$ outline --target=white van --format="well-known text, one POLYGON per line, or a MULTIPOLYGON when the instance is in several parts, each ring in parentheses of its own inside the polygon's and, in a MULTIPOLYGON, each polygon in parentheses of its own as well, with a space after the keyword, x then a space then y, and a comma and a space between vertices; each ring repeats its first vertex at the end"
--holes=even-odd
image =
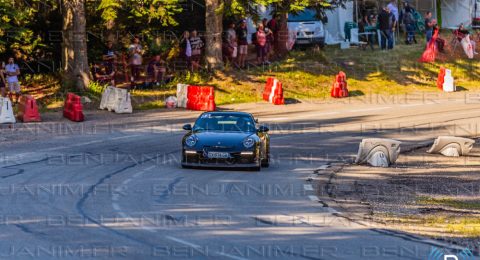
POLYGON ((288 14, 288 28, 289 32, 296 32, 296 36, 295 45, 318 45, 321 47, 323 47, 325 43, 325 32, 323 23, 316 16, 316 11, 313 9, 306 9, 296 14, 288 14))

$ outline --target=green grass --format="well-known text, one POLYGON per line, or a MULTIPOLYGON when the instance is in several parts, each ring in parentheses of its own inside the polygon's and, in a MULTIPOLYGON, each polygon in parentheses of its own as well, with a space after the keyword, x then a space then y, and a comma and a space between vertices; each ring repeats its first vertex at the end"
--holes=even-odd
POLYGON ((417 198, 416 202, 420 204, 433 205, 444 206, 453 208, 457 209, 472 210, 480 210, 480 201, 467 201, 450 198, 436 198, 430 197, 422 196, 417 198))

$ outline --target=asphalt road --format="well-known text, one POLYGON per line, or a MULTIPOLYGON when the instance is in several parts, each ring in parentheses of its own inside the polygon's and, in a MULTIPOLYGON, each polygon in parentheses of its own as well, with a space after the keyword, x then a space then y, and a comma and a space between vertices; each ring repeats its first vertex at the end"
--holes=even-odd
POLYGON ((459 95, 428 99, 419 97, 402 101, 359 100, 350 102, 320 103, 307 103, 276 107, 266 104, 250 104, 230 106, 226 108, 251 112, 271 128, 272 166, 257 172, 180 169, 180 155, 181 125, 192 121, 200 113, 180 110, 139 113, 128 116, 102 116, 105 112, 92 113, 88 122, 75 124, 64 121, 11 128, 3 127, 1 134, 5 141, 0 145, 0 258, 5 259, 307 259, 426 259, 432 247, 431 241, 357 224, 335 215, 333 210, 317 202, 317 187, 306 180, 313 170, 330 163, 351 161, 356 154, 361 139, 371 137, 398 138, 406 147, 428 141, 439 135, 480 135, 480 101, 459 95))

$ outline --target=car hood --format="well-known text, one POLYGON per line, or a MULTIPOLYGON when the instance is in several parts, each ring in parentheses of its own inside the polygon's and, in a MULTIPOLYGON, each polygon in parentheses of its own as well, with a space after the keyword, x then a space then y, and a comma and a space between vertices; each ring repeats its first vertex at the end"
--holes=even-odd
POLYGON ((197 146, 236 146, 241 145, 243 140, 248 137, 251 136, 258 140, 255 133, 247 132, 197 132, 193 134, 198 138, 197 146))

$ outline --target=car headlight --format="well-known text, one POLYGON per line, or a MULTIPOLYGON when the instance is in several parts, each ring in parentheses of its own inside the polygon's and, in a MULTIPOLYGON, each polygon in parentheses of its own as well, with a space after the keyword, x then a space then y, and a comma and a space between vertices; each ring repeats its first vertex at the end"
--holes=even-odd
POLYGON ((316 27, 315 30, 316 33, 320 33, 321 31, 321 27, 316 27))
POLYGON ((185 140, 185 144, 190 147, 196 146, 194 145, 196 144, 198 140, 196 136, 192 135, 190 136, 185 140))
POLYGON ((249 137, 243 140, 243 144, 245 148, 250 148, 254 146, 255 142, 255 140, 253 138, 249 137))

